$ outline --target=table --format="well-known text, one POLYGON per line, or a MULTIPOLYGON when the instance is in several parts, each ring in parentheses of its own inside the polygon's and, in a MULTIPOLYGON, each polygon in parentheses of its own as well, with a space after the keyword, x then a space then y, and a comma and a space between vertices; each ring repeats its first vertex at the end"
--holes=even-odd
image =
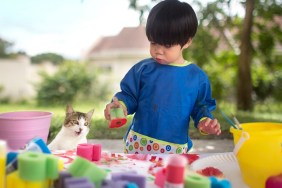
MULTIPOLYGON (((125 172, 138 171, 138 174, 143 175, 146 177, 148 187, 156 188, 159 187, 154 184, 156 172, 163 168, 166 164, 166 161, 169 155, 160 154, 158 155, 132 154, 114 153, 103 151, 100 160, 95 162, 100 168, 104 169, 108 172, 110 178, 110 173, 121 172, 125 172)), ((189 164, 188 169, 193 170, 198 170, 205 167, 210 166, 216 167, 223 171, 223 172, 229 180, 234 188, 240 187, 241 188, 247 188, 243 181, 241 177, 240 170, 235 157, 230 151, 225 153, 189 154, 183 155, 189 160, 189 164), (228 163, 228 165, 225 164, 228 163), (228 168, 225 167, 228 166, 228 168)), ((59 157, 63 160, 66 169, 76 157, 76 151, 72 150, 68 151, 61 150, 59 151, 52 151, 53 154, 59 157)))

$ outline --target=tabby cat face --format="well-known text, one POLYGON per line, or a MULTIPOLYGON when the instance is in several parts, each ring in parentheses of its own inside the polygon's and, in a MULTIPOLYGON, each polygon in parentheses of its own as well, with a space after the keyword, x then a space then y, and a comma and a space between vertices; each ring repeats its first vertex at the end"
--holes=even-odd
POLYGON ((69 105, 68 104, 66 111, 66 115, 64 123, 64 126, 71 131, 72 131, 75 136, 83 135, 88 134, 90 127, 91 119, 94 112, 94 109, 93 109, 87 113, 79 112, 73 110, 73 108, 69 105))

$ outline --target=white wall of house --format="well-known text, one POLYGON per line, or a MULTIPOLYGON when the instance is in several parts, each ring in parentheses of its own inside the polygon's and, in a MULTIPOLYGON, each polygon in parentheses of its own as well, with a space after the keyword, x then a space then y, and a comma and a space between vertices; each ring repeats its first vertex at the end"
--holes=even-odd
POLYGON ((123 78, 125 75, 133 65, 146 58, 150 57, 148 51, 144 51, 142 54, 142 51, 138 51, 139 53, 129 54, 131 53, 123 53, 125 54, 117 53, 116 55, 109 53, 107 54, 109 55, 103 54, 97 54, 97 56, 93 55, 91 61, 90 65, 91 64, 100 68, 102 71, 99 77, 99 81, 109 84, 109 88, 113 91, 111 92, 115 93, 120 90, 120 83, 123 78))
POLYGON ((55 72, 57 68, 50 63, 45 63, 41 65, 32 65, 29 58, 24 56, 20 56, 15 59, 0 59, 0 88, 4 88, 0 92, 0 98, 7 98, 13 101, 18 101, 32 98, 36 96, 36 91, 35 84, 39 83, 41 79, 39 75, 39 71, 46 71, 51 74, 55 72))

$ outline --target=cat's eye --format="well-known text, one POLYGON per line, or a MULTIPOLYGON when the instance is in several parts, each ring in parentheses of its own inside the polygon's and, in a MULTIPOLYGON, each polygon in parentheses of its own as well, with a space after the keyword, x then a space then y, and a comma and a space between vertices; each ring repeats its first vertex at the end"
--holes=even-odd
POLYGON ((76 120, 72 120, 72 123, 74 124, 78 124, 80 123, 76 120))
POLYGON ((87 122, 85 122, 84 125, 87 126, 90 124, 87 122))

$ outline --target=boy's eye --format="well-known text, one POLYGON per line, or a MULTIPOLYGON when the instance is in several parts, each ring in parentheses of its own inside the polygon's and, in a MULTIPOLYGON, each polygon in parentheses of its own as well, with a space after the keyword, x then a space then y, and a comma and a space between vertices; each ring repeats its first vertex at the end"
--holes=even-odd
POLYGON ((165 48, 171 48, 173 46, 171 45, 164 45, 165 48))

